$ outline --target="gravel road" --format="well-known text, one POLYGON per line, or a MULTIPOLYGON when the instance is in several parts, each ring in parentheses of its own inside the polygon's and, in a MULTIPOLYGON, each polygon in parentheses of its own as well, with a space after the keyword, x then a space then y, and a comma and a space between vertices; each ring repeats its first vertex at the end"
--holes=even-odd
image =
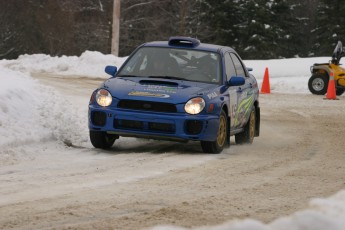
MULTIPOLYGON (((345 97, 341 96, 339 100, 324 100, 322 96, 299 94, 279 94, 274 93, 260 95, 261 111, 261 134, 252 145, 236 145, 232 138, 230 148, 226 149, 220 154, 203 154, 198 143, 179 143, 128 138, 121 138, 110 151, 96 150, 91 145, 70 147, 51 141, 15 147, 6 153, 7 159, 0 164, 0 229, 141 229, 163 224, 191 227, 219 224, 232 219, 253 218, 267 223, 279 217, 291 214, 306 207, 311 198, 330 196, 345 187, 345 153, 344 131, 345 97)), ((33 75, 44 84, 54 87, 64 95, 75 103, 86 116, 88 100, 92 90, 100 83, 99 79, 47 77, 41 74, 33 75)))

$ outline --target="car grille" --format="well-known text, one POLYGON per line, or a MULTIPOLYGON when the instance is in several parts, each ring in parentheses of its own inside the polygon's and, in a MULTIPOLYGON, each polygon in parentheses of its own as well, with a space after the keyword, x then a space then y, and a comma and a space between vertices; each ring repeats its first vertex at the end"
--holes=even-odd
POLYGON ((129 109, 136 110, 140 110, 158 112, 163 112, 176 113, 177 111, 176 107, 175 105, 170 103, 154 102, 147 101, 133 100, 120 100, 118 104, 118 108, 129 109))
POLYGON ((114 128, 119 129, 142 131, 150 132, 169 133, 175 133, 175 124, 168 123, 148 122, 139 121, 122 119, 115 119, 114 122, 114 128))
POLYGON ((129 129, 134 130, 142 130, 144 127, 144 123, 140 121, 127 120, 121 119, 122 120, 115 119, 115 120, 114 124, 115 128, 129 129))
POLYGON ((158 123, 153 122, 149 122, 148 125, 149 130, 160 132, 173 133, 175 132, 175 126, 174 124, 158 123))

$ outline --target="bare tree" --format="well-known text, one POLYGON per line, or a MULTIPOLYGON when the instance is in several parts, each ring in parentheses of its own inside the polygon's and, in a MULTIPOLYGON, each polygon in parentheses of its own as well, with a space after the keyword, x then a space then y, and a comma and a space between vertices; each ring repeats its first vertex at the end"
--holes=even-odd
POLYGON ((79 55, 86 50, 96 50, 105 53, 110 53, 111 35, 111 14, 112 0, 58 0, 35 1, 9 0, 0 0, 0 18, 2 22, 0 26, 1 31, 0 34, 0 58, 15 58, 24 53, 44 53, 52 55, 79 55))
POLYGON ((197 28, 197 16, 199 4, 199 0, 133 0, 129 1, 122 1, 121 18, 121 35, 120 39, 121 49, 120 55, 128 55, 138 45, 145 42, 155 40, 165 40, 171 36, 181 35, 186 36, 196 36, 197 28))
POLYGON ((16 36, 16 32, 17 31, 13 30, 14 25, 10 22, 11 16, 11 12, 13 12, 13 8, 11 4, 8 4, 8 2, 2 1, 0 4, 0 8, 2 9, 0 12, 0 21, 4 23, 0 23, 0 59, 3 58, 8 57, 15 56, 16 50, 14 46, 10 45, 10 41, 16 36))

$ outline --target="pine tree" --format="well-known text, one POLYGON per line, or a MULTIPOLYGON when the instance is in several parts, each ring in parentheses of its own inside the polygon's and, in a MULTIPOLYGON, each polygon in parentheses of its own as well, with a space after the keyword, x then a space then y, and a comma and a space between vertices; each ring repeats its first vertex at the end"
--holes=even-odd
POLYGON ((207 38, 213 43, 231 46, 237 50, 243 58, 252 59, 257 58, 264 59, 291 56, 294 52, 289 45, 291 38, 291 31, 294 25, 294 19, 287 0, 276 1, 272 0, 238 0, 218 1, 204 0, 203 4, 208 10, 208 14, 203 17, 204 22, 208 24, 208 31, 211 35, 207 38))
POLYGON ((345 10, 345 6, 344 1, 338 0, 321 0, 321 3, 317 9, 317 24, 315 29, 312 34, 316 39, 314 46, 315 55, 320 56, 330 56, 335 46, 339 40, 345 42, 345 18, 343 15, 345 10))
POLYGON ((277 49, 277 38, 275 34, 276 30, 271 19, 272 18, 271 5, 268 4, 266 0, 255 0, 253 1, 242 1, 243 6, 242 8, 243 12, 242 13, 241 24, 235 26, 239 28, 238 32, 239 40, 239 48, 243 54, 241 55, 246 58, 252 59, 256 57, 261 59, 274 58, 274 53, 277 49))
POLYGON ((310 31, 312 30, 313 16, 317 5, 309 3, 312 1, 317 1, 315 0, 308 0, 304 1, 296 0, 289 0, 290 4, 290 9, 291 13, 294 18, 291 22, 291 25, 289 29, 289 40, 287 44, 289 48, 289 51, 286 51, 289 53, 288 57, 298 56, 301 57, 305 57, 310 56, 311 52, 311 45, 313 42, 312 36, 310 36, 310 31))
POLYGON ((203 42, 215 43, 215 44, 232 46, 232 47, 236 48, 238 43, 238 30, 235 26, 240 23, 240 18, 241 10, 239 4, 234 4, 233 0, 226 1, 200 0, 201 12, 200 19, 202 27, 201 32, 198 33, 203 42))

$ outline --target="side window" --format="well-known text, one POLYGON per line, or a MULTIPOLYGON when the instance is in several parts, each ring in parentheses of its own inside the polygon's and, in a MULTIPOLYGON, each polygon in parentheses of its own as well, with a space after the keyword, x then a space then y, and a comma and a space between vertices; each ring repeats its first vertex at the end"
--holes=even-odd
POLYGON ((236 76, 237 75, 236 72, 234 64, 228 52, 227 54, 226 52, 225 57, 225 65, 227 80, 229 81, 232 76, 236 76))
POLYGON ((234 54, 232 53, 230 54, 232 59, 234 63, 237 74, 237 76, 240 76, 245 77, 246 75, 246 73, 243 67, 241 62, 237 56, 234 54))

